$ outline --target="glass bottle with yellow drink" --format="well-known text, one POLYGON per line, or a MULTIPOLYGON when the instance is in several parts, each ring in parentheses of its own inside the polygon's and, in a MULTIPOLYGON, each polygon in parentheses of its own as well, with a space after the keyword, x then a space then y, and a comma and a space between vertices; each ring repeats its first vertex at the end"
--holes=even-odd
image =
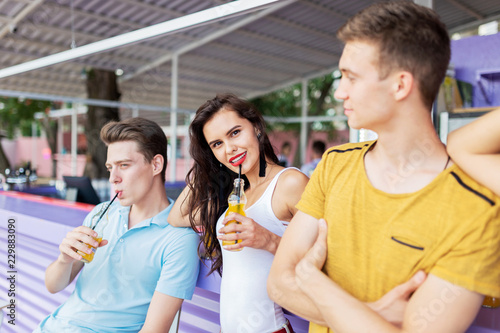
MULTIPOLYGON (((107 215, 105 221, 101 221, 103 216, 112 202, 106 206, 106 207, 102 206, 100 211, 98 212, 92 217, 90 226, 93 230, 97 232, 97 237, 92 237, 99 243, 103 240, 102 232, 105 225, 107 221, 107 215)), ((94 258, 95 253, 97 249, 89 244, 85 244, 91 249, 91 253, 86 253, 79 250, 76 252, 82 256, 81 261, 85 263, 90 263, 94 258)))
MULTIPOLYGON (((235 178, 233 189, 229 196, 228 201, 229 206, 225 216, 233 212, 241 215, 246 216, 244 211, 247 200, 244 191, 244 180, 240 178, 235 178)), ((241 242, 241 239, 231 241, 222 241, 222 246, 237 244, 241 242)), ((241 223, 234 220, 226 223, 226 225, 233 223, 241 223)), ((231 250, 234 251, 239 251, 242 249, 231 250)))
POLYGON ((486 296, 484 299, 482 306, 488 308, 496 308, 500 307, 500 298, 490 297, 491 296, 486 296))

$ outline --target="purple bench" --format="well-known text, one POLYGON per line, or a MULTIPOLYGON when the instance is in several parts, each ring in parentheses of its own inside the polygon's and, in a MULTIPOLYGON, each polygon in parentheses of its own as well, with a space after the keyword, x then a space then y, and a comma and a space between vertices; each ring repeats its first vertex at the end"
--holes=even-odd
MULTIPOLYGON (((46 289, 44 283, 44 270, 59 254, 58 245, 67 232, 80 225, 91 207, 83 206, 70 207, 61 201, 62 206, 55 201, 51 204, 33 197, 34 201, 27 197, 12 197, 10 193, 0 193, 0 269, 2 273, 0 281, 0 299, 10 301, 8 294, 11 284, 4 276, 15 275, 15 310, 15 326, 8 324, 10 309, 3 309, 4 317, 0 331, 7 333, 23 333, 32 332, 39 322, 64 302, 74 289, 74 283, 58 294, 50 294, 46 289), (12 269, 8 265, 8 221, 11 217, 15 220, 13 224, 16 238, 15 247, 15 262, 12 269), (12 271, 17 273, 7 273, 12 271)), ((208 268, 202 264, 193 300, 183 302, 178 332, 189 333, 207 332, 214 333, 219 332, 219 302, 220 278, 216 273, 207 277, 208 268)), ((500 333, 500 309, 482 309, 468 333, 500 333)), ((297 333, 307 333, 308 323, 302 319, 291 315, 287 315, 297 333)))

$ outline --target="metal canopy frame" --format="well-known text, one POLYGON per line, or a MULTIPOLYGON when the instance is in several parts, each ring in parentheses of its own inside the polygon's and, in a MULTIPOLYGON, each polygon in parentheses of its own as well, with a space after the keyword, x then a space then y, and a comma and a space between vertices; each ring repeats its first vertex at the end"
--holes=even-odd
MULTIPOLYGON (((178 108, 193 110, 217 92, 230 91, 240 96, 249 98, 261 95, 291 84, 300 83, 304 78, 317 76, 335 69, 342 47, 335 37, 335 31, 352 15, 374 1, 358 0, 306 0, 290 1, 278 0, 270 7, 154 39, 42 69, 0 80, 0 89, 81 98, 85 97, 85 86, 81 76, 82 70, 90 66, 110 70, 123 69, 124 74, 120 81, 123 103, 166 107, 170 105, 172 67, 169 63, 174 55, 178 54, 178 108)), ((0 69, 69 50, 73 39, 79 47, 111 38, 219 6, 235 6, 244 1, 208 0, 34 0, 5 0, 0 3, 0 69)), ((451 32, 465 26, 500 17, 500 3, 496 0, 477 0, 471 3, 460 0, 434 0, 434 6, 451 32)), ((157 114, 154 120, 169 126, 169 119, 157 114)))
MULTIPOLYGON (((308 79, 334 72, 343 46, 335 39, 335 31, 351 16, 369 4, 366 0, 276 0, 274 4, 258 11, 249 11, 237 17, 231 16, 223 20, 138 43, 15 76, 0 79, 0 95, 67 101, 92 105, 103 105, 119 107, 125 116, 141 115, 153 119, 163 126, 171 126, 174 145, 178 120, 177 113, 189 114, 207 99, 219 92, 229 91, 246 98, 256 97, 299 82, 304 86, 308 79), (93 67, 110 70, 123 69, 125 74, 119 80, 122 93, 122 103, 85 99, 85 84, 81 77, 82 69, 93 67), (165 117, 164 112, 170 113, 171 117, 165 117)), ((0 7, 0 74, 5 68, 62 52, 71 52, 70 47, 75 42, 83 48, 94 43, 104 43, 108 40, 166 22, 182 18, 204 10, 220 11, 260 0, 227 1, 223 0, 44 0, 3 0, 0 7)), ((434 7, 451 32, 500 18, 500 2, 496 0, 478 0, 466 3, 462 0, 415 0, 423 5, 434 2, 434 7)), ((303 106, 300 122, 312 121, 303 106)))

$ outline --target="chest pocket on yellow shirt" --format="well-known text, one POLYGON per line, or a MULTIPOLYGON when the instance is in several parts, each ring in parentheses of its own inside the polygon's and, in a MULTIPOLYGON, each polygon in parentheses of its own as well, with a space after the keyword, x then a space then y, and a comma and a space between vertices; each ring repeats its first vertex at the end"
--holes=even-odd
POLYGON ((420 269, 425 269, 423 262, 425 255, 429 253, 432 241, 424 236, 413 230, 400 226, 399 227, 391 226, 383 235, 381 241, 380 248, 377 255, 377 267, 381 273, 386 274, 390 272, 404 279, 406 276, 410 276, 420 269))

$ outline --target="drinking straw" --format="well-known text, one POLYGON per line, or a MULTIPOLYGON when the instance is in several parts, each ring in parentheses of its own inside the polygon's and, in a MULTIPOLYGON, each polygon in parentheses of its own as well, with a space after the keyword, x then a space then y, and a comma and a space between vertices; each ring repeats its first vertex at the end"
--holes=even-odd
POLYGON ((237 201, 239 205, 240 202, 241 192, 241 171, 242 167, 240 163, 239 168, 239 172, 238 177, 240 180, 240 186, 238 192, 238 197, 237 201))
POLYGON ((94 230, 98 223, 99 223, 103 216, 111 205, 118 195, 119 192, 117 192, 114 197, 104 210, 99 217, 95 224, 92 228, 92 230, 94 230))

